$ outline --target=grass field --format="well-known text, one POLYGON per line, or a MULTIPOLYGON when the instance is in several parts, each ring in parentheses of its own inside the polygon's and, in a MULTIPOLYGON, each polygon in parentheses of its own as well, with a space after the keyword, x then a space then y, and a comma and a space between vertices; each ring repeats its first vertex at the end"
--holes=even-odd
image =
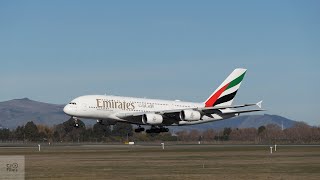
POLYGON ((41 153, 37 151, 37 147, 0 147, 0 155, 25 155, 26 175, 26 179, 300 179, 320 179, 320 146, 316 147, 300 146, 284 147, 278 146, 278 151, 271 154, 268 146, 236 146, 202 145, 174 145, 166 146, 164 151, 160 145, 147 146, 137 145, 133 146, 125 145, 82 145, 80 146, 48 146, 42 147, 41 153))

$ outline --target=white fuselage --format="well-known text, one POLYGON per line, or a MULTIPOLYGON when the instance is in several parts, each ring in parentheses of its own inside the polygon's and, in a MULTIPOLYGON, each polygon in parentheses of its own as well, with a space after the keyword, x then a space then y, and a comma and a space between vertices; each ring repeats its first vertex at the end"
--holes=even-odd
POLYGON ((75 126, 78 127, 77 118, 97 119, 100 124, 105 124, 104 120, 108 124, 114 124, 118 121, 139 125, 135 132, 141 132, 145 129, 140 127, 143 125, 152 126, 145 133, 152 133, 167 132, 170 130, 163 126, 188 125, 197 124, 226 119, 237 116, 241 113, 245 113, 263 111, 261 108, 261 102, 255 104, 231 105, 247 70, 242 68, 236 68, 222 83, 203 103, 199 103, 153 99, 117 96, 93 95, 82 96, 73 100, 64 108, 64 112, 72 117, 75 121, 75 126), (260 109, 240 109, 242 108, 257 105, 260 109))
MULTIPOLYGON (((72 100, 69 104, 65 106, 64 111, 67 114, 74 117, 83 118, 104 120, 127 121, 127 120, 118 117, 117 114, 136 113, 153 113, 158 111, 183 109, 200 108, 206 106, 202 103, 194 103, 190 102, 174 101, 154 99, 139 98, 129 97, 116 96, 96 95, 88 95, 86 96, 82 96, 72 100)), ((204 123, 210 121, 214 121, 229 117, 222 117, 214 113, 211 117, 205 116, 200 120, 196 121, 181 121, 178 123, 169 124, 172 125, 183 125, 204 123)), ((226 108, 225 111, 229 111, 226 108)), ((235 115, 229 116, 231 117, 235 115)))

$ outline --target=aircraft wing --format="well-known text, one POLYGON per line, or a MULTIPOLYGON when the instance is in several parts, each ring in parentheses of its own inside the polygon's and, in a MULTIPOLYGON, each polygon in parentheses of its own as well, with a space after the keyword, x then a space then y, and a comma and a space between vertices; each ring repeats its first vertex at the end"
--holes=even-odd
MULTIPOLYGON (((219 112, 223 113, 221 111, 221 110, 228 109, 233 109, 245 107, 254 106, 256 105, 257 106, 261 109, 262 107, 262 101, 257 102, 259 103, 244 104, 242 105, 226 106, 221 106, 209 107, 195 108, 191 110, 195 110, 203 113, 204 114, 213 114, 219 112)), ((252 111, 247 111, 250 112, 252 111)), ((225 114, 224 112, 223 114, 225 114)))
MULTIPOLYGON (((190 110, 199 111, 201 114, 210 116, 213 114, 226 115, 235 114, 246 113, 251 112, 264 111, 263 109, 240 110, 238 111, 232 109, 234 109, 251 106, 257 105, 260 109, 261 108, 261 100, 260 102, 253 104, 236 105, 232 106, 203 107, 197 108, 178 109, 166 110, 158 111, 146 112, 149 113, 153 113, 157 114, 162 115, 164 119, 164 123, 167 121, 168 124, 173 123, 180 121, 179 114, 181 111, 186 110, 190 110), (227 111, 224 109, 228 109, 227 111)), ((142 116, 147 113, 145 112, 133 112, 135 113, 127 112, 129 113, 124 113, 116 114, 117 117, 123 119, 135 124, 141 124, 142 122, 142 116)))
POLYGON ((231 114, 238 114, 252 112, 265 111, 265 109, 251 109, 249 110, 245 110, 235 111, 224 113, 223 112, 224 115, 231 114))

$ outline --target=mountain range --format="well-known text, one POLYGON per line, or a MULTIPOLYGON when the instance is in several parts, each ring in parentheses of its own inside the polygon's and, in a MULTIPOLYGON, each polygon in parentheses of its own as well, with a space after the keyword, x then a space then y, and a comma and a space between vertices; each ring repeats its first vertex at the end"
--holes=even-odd
POLYGON ((11 129, 25 124, 29 121, 32 121, 37 124, 43 124, 51 126, 55 124, 58 124, 65 121, 70 118, 64 114, 63 109, 64 105, 59 105, 40 102, 34 101, 27 98, 21 99, 15 99, 7 101, 0 102, 0 126, 11 129))
MULTIPOLYGON (((70 117, 64 114, 63 109, 64 105, 50 104, 31 100, 27 98, 21 99, 15 99, 7 101, 0 102, 0 127, 13 129, 17 127, 25 124, 29 121, 33 121, 37 124, 42 124, 50 126, 62 123, 62 122, 67 121, 70 117)), ((186 129, 184 130, 195 129, 204 130, 210 128, 217 129, 221 129, 225 127, 238 128, 244 128, 253 127, 257 128, 260 126, 270 124, 276 124, 285 128, 291 127, 296 121, 291 120, 280 116, 274 115, 265 114, 263 115, 242 115, 238 117, 216 122, 201 124, 190 126, 175 127, 170 129, 174 130, 179 130, 186 129)), ((87 124, 94 124, 96 121, 83 120, 87 124)))

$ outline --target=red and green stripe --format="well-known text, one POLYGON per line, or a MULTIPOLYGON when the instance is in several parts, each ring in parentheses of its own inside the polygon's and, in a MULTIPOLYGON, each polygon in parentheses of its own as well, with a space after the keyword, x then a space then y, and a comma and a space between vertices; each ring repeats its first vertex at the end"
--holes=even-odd
POLYGON ((220 97, 222 93, 226 90, 231 88, 239 84, 243 79, 246 72, 244 72, 244 73, 229 83, 228 83, 217 91, 213 96, 211 96, 209 100, 205 103, 205 107, 209 107, 226 102, 227 102, 233 99, 237 92, 237 90, 234 92, 229 94, 222 97, 220 97))

